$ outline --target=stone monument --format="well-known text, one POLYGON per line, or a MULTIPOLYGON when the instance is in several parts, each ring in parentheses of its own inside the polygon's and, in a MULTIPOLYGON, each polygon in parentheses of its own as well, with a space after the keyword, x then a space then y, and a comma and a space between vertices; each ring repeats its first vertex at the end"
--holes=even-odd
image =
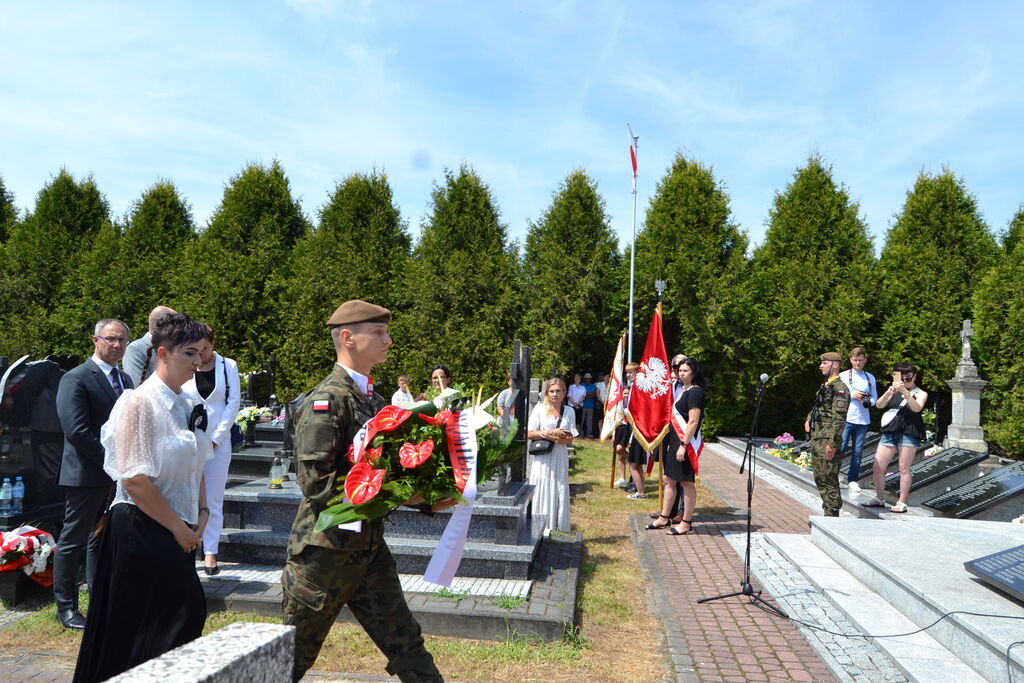
POLYGON ((946 381, 951 390, 952 410, 952 418, 942 445, 946 448, 958 448, 985 453, 988 449, 980 423, 980 393, 988 382, 980 378, 975 364, 971 358, 971 337, 974 333, 970 319, 963 320, 963 327, 960 335, 962 343, 962 355, 954 374, 954 378, 946 381))

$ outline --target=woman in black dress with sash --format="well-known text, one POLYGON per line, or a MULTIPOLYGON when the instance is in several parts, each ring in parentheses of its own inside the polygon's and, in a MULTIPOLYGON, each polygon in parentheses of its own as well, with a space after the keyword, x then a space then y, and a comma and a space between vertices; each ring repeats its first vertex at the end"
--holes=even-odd
POLYGON ((664 519, 666 524, 651 524, 649 528, 667 526, 676 501, 677 489, 681 489, 683 497, 678 525, 667 530, 670 535, 685 535, 693 529, 692 519, 696 498, 697 459, 701 449, 701 428, 706 400, 704 391, 705 379, 699 364, 694 358, 686 358, 679 369, 679 377, 683 384, 683 391, 674 407, 676 413, 671 428, 678 438, 672 440, 673 445, 679 445, 674 450, 670 448, 665 449, 665 461, 663 465, 663 504, 658 521, 664 519))

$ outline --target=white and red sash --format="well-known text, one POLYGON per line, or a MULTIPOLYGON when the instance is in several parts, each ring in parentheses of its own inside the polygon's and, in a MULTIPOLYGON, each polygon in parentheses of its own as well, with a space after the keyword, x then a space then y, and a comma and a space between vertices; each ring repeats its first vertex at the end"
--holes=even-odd
MULTIPOLYGON (((703 449, 703 441, 701 431, 699 428, 694 435, 686 445, 686 449, 687 457, 694 471, 695 475, 698 473, 698 461, 703 449)), ((687 421, 673 403, 672 416, 672 426, 682 444, 685 434, 685 429, 687 421)))

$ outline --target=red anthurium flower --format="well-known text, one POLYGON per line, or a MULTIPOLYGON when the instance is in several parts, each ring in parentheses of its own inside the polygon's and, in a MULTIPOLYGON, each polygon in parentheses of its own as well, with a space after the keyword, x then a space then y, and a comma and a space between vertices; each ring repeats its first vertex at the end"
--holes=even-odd
POLYGON ((351 502, 356 505, 364 503, 375 497, 380 491, 385 475, 385 470, 372 469, 366 461, 362 460, 351 468, 345 480, 345 492, 351 502))
POLYGON ((399 451, 400 461, 401 465, 406 468, 415 468, 427 460, 433 451, 434 443, 432 439, 428 439, 418 444, 414 445, 408 442, 403 444, 399 451))
POLYGON ((371 430, 376 431, 392 431, 400 425, 412 415, 411 411, 401 409, 393 405, 388 405, 381 409, 374 418, 370 422, 371 430))
POLYGON ((450 410, 444 409, 439 412, 435 415, 431 416, 420 414, 419 417, 429 424, 436 426, 439 425, 444 425, 453 424, 458 420, 458 416, 450 410))
POLYGON ((381 456, 383 450, 383 446, 375 448, 369 448, 365 450, 366 457, 370 465, 376 465, 377 461, 381 456))
POLYGON ((350 444, 347 451, 346 456, 347 459, 350 464, 355 464, 354 451, 354 444, 350 444))

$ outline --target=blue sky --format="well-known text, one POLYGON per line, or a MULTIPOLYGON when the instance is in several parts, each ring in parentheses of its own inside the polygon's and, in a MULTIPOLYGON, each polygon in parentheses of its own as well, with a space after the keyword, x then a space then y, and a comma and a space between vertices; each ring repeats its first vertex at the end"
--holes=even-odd
POLYGON ((878 247, 918 173, 948 166, 964 179, 993 231, 1002 231, 1024 198, 1024 51, 1020 47, 1024 4, 996 2, 546 2, 514 3, 292 0, 287 2, 5 3, 0 36, 0 175, 22 209, 30 208, 38 191, 62 166, 78 176, 92 173, 118 217, 159 178, 174 181, 193 208, 202 228, 220 201, 225 183, 248 162, 280 159, 305 210, 313 218, 337 181, 354 171, 385 170, 413 236, 429 209, 430 190, 446 169, 468 162, 491 188, 512 237, 521 240, 568 172, 581 167, 598 181, 612 224, 624 244, 632 229, 626 120, 640 137, 639 217, 677 150, 711 166, 729 194, 735 219, 757 244, 773 198, 812 151, 820 152, 860 206, 878 247))

